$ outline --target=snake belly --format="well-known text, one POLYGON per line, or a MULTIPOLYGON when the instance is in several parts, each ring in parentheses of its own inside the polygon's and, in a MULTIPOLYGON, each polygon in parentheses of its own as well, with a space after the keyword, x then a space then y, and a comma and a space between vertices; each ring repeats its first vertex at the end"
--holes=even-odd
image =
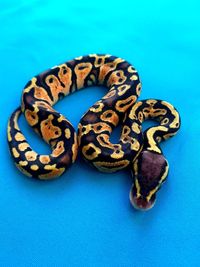
POLYGON ((26 85, 23 91, 21 106, 15 110, 9 119, 7 133, 10 152, 18 169, 26 175, 44 180, 52 179, 61 175, 75 162, 79 148, 82 155, 86 161, 101 171, 112 172, 130 167, 134 178, 130 196, 131 204, 140 209, 148 209, 154 205, 156 193, 168 174, 168 164, 158 144, 176 134, 180 126, 180 116, 176 109, 169 103, 161 100, 150 99, 136 102, 141 90, 141 84, 138 73, 132 65, 123 59, 105 54, 91 54, 86 56, 82 56, 54 67, 32 78, 26 85), (108 88, 107 94, 98 101, 82 116, 78 128, 78 135, 70 122, 60 113, 53 109, 53 105, 63 97, 83 88, 95 85, 103 86, 108 88), (41 138, 51 146, 52 151, 51 155, 41 155, 32 149, 19 127, 18 118, 22 111, 29 124, 41 138), (114 144, 109 140, 114 128, 122 123, 122 132, 118 143, 114 144), (143 134, 141 125, 145 119, 154 119, 158 121, 158 126, 150 127, 143 134))

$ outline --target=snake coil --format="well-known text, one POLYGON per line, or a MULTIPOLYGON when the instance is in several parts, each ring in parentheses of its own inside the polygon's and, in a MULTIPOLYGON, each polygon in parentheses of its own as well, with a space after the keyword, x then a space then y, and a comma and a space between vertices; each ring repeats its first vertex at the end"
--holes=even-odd
POLYGON ((107 54, 103 55, 92 54, 83 56, 54 67, 32 78, 26 85, 23 91, 21 107, 15 110, 9 119, 7 132, 10 151, 16 165, 25 175, 45 180, 60 176, 75 162, 79 148, 84 158, 100 171, 113 172, 129 167, 133 176, 133 185, 130 192, 130 201, 137 209, 150 209, 155 202, 156 193, 168 175, 168 164, 158 144, 176 134, 180 126, 180 117, 176 109, 166 101, 151 99, 136 102, 140 94, 141 85, 137 70, 125 60, 107 54), (63 115, 51 108, 59 99, 75 91, 94 85, 99 85, 108 87, 108 93, 91 107, 82 117, 78 127, 78 136, 72 125, 63 115), (27 142, 18 125, 18 117, 22 111, 28 123, 52 148, 52 153, 48 155, 41 155, 34 151, 27 142), (121 136, 118 143, 114 144, 110 142, 110 136, 113 130, 118 124, 122 124, 121 136), (141 126, 142 122, 148 119, 154 119, 158 121, 159 125, 150 128, 143 132, 141 126))

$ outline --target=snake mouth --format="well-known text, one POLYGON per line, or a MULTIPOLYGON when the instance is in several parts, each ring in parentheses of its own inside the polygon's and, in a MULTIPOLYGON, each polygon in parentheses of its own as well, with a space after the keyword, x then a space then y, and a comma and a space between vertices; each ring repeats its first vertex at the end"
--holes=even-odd
POLYGON ((139 197, 133 196, 132 192, 130 190, 130 196, 129 194, 130 201, 132 205, 135 209, 142 210, 146 211, 150 209, 154 206, 155 202, 155 200, 151 201, 152 200, 147 201, 144 197, 140 196, 139 197))

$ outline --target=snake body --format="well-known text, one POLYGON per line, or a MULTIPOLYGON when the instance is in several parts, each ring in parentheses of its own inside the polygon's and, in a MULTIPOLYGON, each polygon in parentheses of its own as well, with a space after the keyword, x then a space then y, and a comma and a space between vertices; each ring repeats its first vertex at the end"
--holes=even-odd
POLYGON ((103 55, 92 54, 83 56, 54 67, 32 78, 26 85, 23 91, 21 106, 13 112, 8 123, 8 141, 11 154, 17 167, 26 175, 46 180, 62 175, 76 160, 77 154, 79 148, 83 157, 92 165, 101 171, 112 172, 130 167, 134 178, 130 194, 131 203, 138 209, 148 209, 152 207, 155 201, 156 193, 168 175, 168 164, 159 146, 160 142, 176 134, 180 126, 180 116, 176 109, 166 101, 151 99, 136 102, 141 90, 141 83, 136 69, 125 60, 107 54, 103 55), (104 86, 108 88, 107 94, 93 105, 81 118, 78 128, 78 135, 69 121, 52 107, 60 98, 86 87, 95 85, 104 86), (31 148, 18 125, 18 118, 22 111, 28 123, 52 148, 52 153, 48 155, 40 155, 31 148), (122 124, 122 129, 120 141, 116 144, 110 143, 110 136, 113 130, 118 124, 122 124), (142 122, 147 119, 156 119, 160 125, 149 128, 143 134, 141 126, 142 122))

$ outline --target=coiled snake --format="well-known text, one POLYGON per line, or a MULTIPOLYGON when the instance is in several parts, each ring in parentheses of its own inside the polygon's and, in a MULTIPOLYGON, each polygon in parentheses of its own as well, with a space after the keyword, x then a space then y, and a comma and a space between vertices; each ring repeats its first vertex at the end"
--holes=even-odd
POLYGON ((7 133, 10 151, 16 165, 24 174, 41 179, 50 179, 61 175, 75 162, 79 148, 83 157, 92 165, 101 171, 112 172, 130 167, 133 177, 133 185, 130 192, 131 203, 138 209, 148 209, 152 207, 156 198, 156 193, 168 175, 168 164, 158 144, 176 134, 180 126, 180 117, 176 109, 170 103, 160 100, 150 99, 136 102, 141 90, 141 85, 138 74, 134 67, 124 60, 107 54, 103 55, 92 54, 85 56, 79 57, 58 66, 53 67, 45 72, 34 77, 27 83, 23 91, 21 107, 15 110, 9 120, 7 133), (78 128, 78 136, 72 125, 63 115, 51 108, 59 99, 73 92, 92 85, 100 85, 105 86, 109 89, 107 94, 93 105, 81 118, 78 128), (23 112, 29 125, 51 146, 53 152, 49 155, 40 155, 31 148, 18 126, 18 116, 23 112), (111 143, 109 139, 113 129, 121 122, 122 130, 120 139, 117 144, 111 143), (153 118, 158 121, 160 125, 149 128, 143 134, 141 125, 144 120, 153 118))

